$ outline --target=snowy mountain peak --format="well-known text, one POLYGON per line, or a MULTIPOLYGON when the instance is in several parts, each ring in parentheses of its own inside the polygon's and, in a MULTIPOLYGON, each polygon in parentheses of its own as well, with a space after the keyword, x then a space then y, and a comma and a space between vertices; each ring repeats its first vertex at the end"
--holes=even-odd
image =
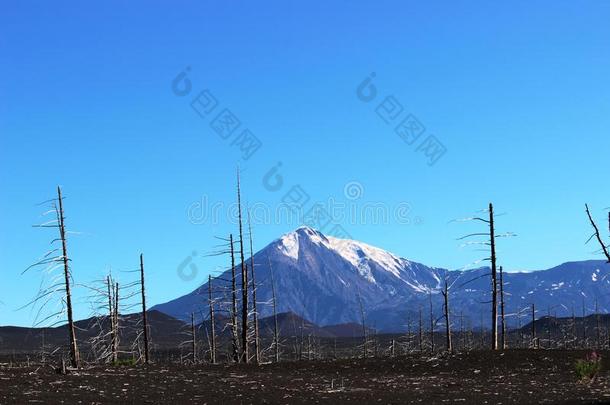
MULTIPOLYGON (((358 241, 327 236, 310 227, 301 227, 282 236, 253 256, 257 283, 257 302, 271 302, 272 296, 271 279, 277 284, 278 311, 295 313, 318 324, 327 325, 357 321, 361 318, 360 305, 364 308, 368 322, 382 329, 404 331, 405 323, 416 318, 422 305, 428 305, 431 299, 437 315, 441 309, 440 289, 443 280, 448 279, 453 286, 451 298, 453 308, 459 308, 463 315, 475 324, 490 298, 488 268, 460 271, 452 271, 409 261, 387 251, 358 241)), ((515 310, 534 303, 543 308, 561 303, 556 315, 568 316, 573 305, 580 306, 585 299, 586 311, 590 313, 593 300, 597 297, 600 310, 610 309, 610 295, 598 293, 610 284, 610 277, 606 277, 610 269, 606 263, 599 261, 565 263, 550 270, 527 273, 506 273, 504 277, 509 294, 508 305, 515 310)), ((189 319, 192 313, 199 313, 207 298, 207 283, 191 293, 156 307, 163 312, 181 319, 189 319)), ((231 269, 214 279, 214 288, 218 291, 220 302, 222 291, 230 291, 231 269)), ((260 305, 261 317, 271 315, 271 306, 260 305)))
POLYGON ((359 270, 359 273, 371 282, 376 281, 370 270, 372 264, 377 269, 382 269, 401 279, 401 273, 409 266, 410 262, 382 249, 358 241, 327 236, 319 231, 307 226, 302 226, 291 232, 284 235, 278 240, 277 249, 283 254, 296 261, 300 260, 299 255, 305 252, 313 253, 312 249, 322 249, 333 252, 359 270))

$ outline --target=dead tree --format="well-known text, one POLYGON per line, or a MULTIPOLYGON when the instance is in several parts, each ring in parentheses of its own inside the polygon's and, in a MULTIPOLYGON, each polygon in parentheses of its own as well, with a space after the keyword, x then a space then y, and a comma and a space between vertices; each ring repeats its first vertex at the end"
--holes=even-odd
POLYGON ((536 335, 536 331, 535 320, 536 322, 535 313, 535 304, 533 303, 531 304, 532 312, 532 333, 531 331, 532 337, 532 342, 533 348, 538 348, 537 340, 536 335))
POLYGON ((251 273, 252 295, 253 314, 254 332, 254 340, 255 362, 258 365, 260 362, 259 331, 257 304, 256 291, 257 289, 255 279, 255 268, 253 256, 254 256, 253 249, 253 243, 251 223, 250 213, 248 210, 248 229, 249 233, 250 255, 250 269, 251 273))
POLYGON ((600 334, 600 321, 598 303, 597 297, 595 300, 595 312, 596 332, 596 342, 597 348, 600 348, 600 341, 601 343, 600 334))
POLYGON ((484 320, 483 311, 481 311, 480 314, 481 341, 481 348, 484 348, 485 346, 485 337, 484 320))
POLYGON ((119 344, 119 289, 119 284, 117 281, 114 285, 114 296, 113 294, 114 302, 113 308, 114 312, 114 331, 113 338, 114 336, 113 343, 113 361, 115 364, 118 360, 119 344))
POLYGON ((519 306, 517 309, 517 318, 518 328, 517 326, 518 334, 518 340, 517 347, 521 348, 523 343, 523 335, 521 321, 521 317, 522 313, 525 309, 526 308, 522 309, 519 306))
POLYGON ((474 217, 463 219, 462 221, 476 220, 485 223, 489 226, 489 231, 484 233, 473 233, 457 239, 460 240, 475 236, 487 236, 489 239, 483 242, 469 242, 466 244, 480 244, 490 246, 490 257, 483 259, 491 261, 491 305, 492 303, 491 314, 492 321, 491 324, 491 346, 492 350, 498 350, 498 345, 497 328, 498 330, 497 319, 498 315, 497 300, 498 291, 497 284, 497 266, 496 243, 496 238, 510 236, 515 236, 511 233, 507 233, 499 235, 496 234, 493 203, 489 203, 487 211, 489 215, 488 218, 474 217))
POLYGON ((587 345, 587 332, 585 316, 586 316, 586 312, 585 301, 583 297, 582 302, 582 314, 583 334, 583 341, 582 346, 584 349, 587 345))
MULTIPOLYGON (((606 257, 607 263, 610 263, 610 253, 608 249, 608 245, 605 244, 601 237, 599 229, 592 217, 587 204, 585 204, 586 212, 588 217, 591 224, 594 229, 594 232, 587 242, 591 240, 594 236, 597 240, 605 257, 606 257)), ((609 212, 608 217, 609 229, 610 227, 610 214, 609 212)))
POLYGON ((491 257, 492 286, 492 334, 491 338, 492 342, 492 350, 498 350, 497 333, 497 281, 495 237, 493 209, 492 202, 489 205, 489 219, 490 235, 491 257))
POLYGON ((214 304, 212 296, 212 279, 211 274, 208 279, 208 297, 209 311, 211 335, 210 350, 210 360, 212 364, 216 364, 216 340, 215 323, 215 319, 214 304))
MULTIPOLYGON (((273 268, 270 260, 268 257, 269 264, 271 281, 272 303, 272 307, 274 323, 273 342, 275 362, 280 362, 279 341, 279 333, 277 313, 277 302, 273 268)), ((336 340, 335 342, 335 349, 336 347, 336 340)))
POLYGON ((419 307, 419 324, 418 337, 419 343, 418 341, 419 347, 419 351, 423 353, 423 337, 424 339, 423 332, 423 310, 421 304, 419 307))
POLYGON ((144 360, 145 364, 149 364, 149 341, 148 328, 146 307, 145 288, 144 267, 143 258, 143 254, 140 254, 140 275, 141 291, 142 313, 143 332, 144 344, 144 360))
POLYGON ((463 321, 463 312, 461 309, 460 314, 460 334, 462 350, 465 350, 466 348, 466 338, 463 321))
POLYGON ((245 260, 244 249, 241 201, 240 179, 239 170, 238 168, 237 175, 237 195, 238 211, 239 233, 240 254, 241 264, 242 294, 242 349, 241 357, 244 363, 249 363, 249 358, 248 319, 248 277, 245 260))
POLYGON ((450 323, 449 297, 449 290, 446 278, 444 284, 444 289, 442 292, 444 299, 444 314, 446 326, 446 350, 449 352, 453 352, 452 341, 450 323))
POLYGON ((571 321, 572 341, 572 348, 576 348, 577 336, 576 322, 574 305, 572 305, 572 316, 571 321))
POLYGON ((194 318, 194 313, 191 313, 191 328, 192 348, 192 358, 193 364, 196 364, 197 360, 197 356, 196 337, 195 323, 194 318))
POLYGON ((65 226, 65 220, 63 206, 63 200, 60 187, 57 187, 58 197, 58 206, 57 213, 58 223, 62 248, 62 256, 64 269, 65 287, 65 293, 68 322, 68 327, 70 350, 70 360, 71 366, 75 368, 79 366, 80 361, 76 338, 73 316, 71 291, 70 286, 70 277, 69 260, 67 250, 67 244, 65 226))
POLYGON ((239 362, 238 328, 237 311, 237 288, 236 281, 235 260, 234 245, 233 236, 231 233, 230 236, 229 241, 230 245, 231 266, 232 280, 232 296, 231 319, 232 345, 232 350, 233 358, 234 362, 239 362))
POLYGON ((434 339, 434 333, 435 325, 433 313, 432 294, 431 290, 430 292, 429 290, 429 294, 430 324, 430 332, 431 352, 433 353, 435 348, 434 339))
MULTIPOLYGON (((410 317, 411 316, 407 316, 407 320, 406 327, 407 325, 406 336, 406 352, 410 352, 412 347, 412 339, 411 322, 412 322, 410 317)), ((408 311, 407 314, 408 315, 408 311)))
POLYGON ((500 301, 501 323, 501 345, 503 351, 507 348, 506 335, 505 309, 504 293, 503 272, 503 267, 501 266, 499 267, 500 281, 500 301))
POLYGON ((551 327, 551 308, 549 305, 547 308, 547 340, 548 348, 550 349, 552 346, 551 327))
POLYGON ((110 358, 113 363, 117 361, 116 347, 115 343, 116 333, 115 321, 114 306, 114 290, 115 292, 114 283, 110 275, 108 275, 107 278, 108 300, 109 319, 110 337, 110 358))
POLYGON ((363 358, 366 359, 367 357, 367 333, 365 319, 365 314, 361 295, 358 287, 357 290, 357 295, 359 306, 361 317, 362 328, 363 338, 363 358))

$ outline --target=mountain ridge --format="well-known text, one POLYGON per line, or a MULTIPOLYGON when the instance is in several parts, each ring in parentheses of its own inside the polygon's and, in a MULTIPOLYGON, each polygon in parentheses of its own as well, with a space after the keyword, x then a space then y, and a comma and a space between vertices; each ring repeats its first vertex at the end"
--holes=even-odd
MULTIPOLYGON (((431 295, 434 315, 440 315, 442 303, 440 298, 441 282, 446 278, 452 287, 450 294, 450 306, 454 311, 453 316, 464 315, 474 326, 486 326, 489 309, 484 303, 489 300, 489 278, 485 276, 490 270, 486 267, 469 270, 451 270, 424 265, 362 242, 328 236, 309 227, 300 227, 294 231, 281 236, 253 255, 256 272, 258 309, 262 316, 270 316, 271 306, 267 304, 271 301, 270 275, 272 270, 276 284, 278 311, 295 313, 322 327, 334 324, 361 323, 360 302, 364 308, 366 325, 385 331, 402 331, 418 317, 420 308, 428 308, 431 295)), ((582 298, 589 302, 585 312, 591 312, 594 298, 599 297, 598 307, 604 311, 610 307, 610 297, 602 297, 600 284, 610 289, 610 281, 601 274, 606 265, 602 260, 569 261, 549 269, 530 272, 504 273, 508 312, 515 312, 533 302, 539 307, 554 306, 559 302, 563 305, 561 314, 567 314, 569 307, 579 304, 582 298)), ((207 307, 207 282, 190 293, 153 308, 179 319, 186 319, 191 312, 198 313, 207 307)), ((215 290, 222 291, 213 297, 218 306, 226 306, 230 268, 213 281, 215 290)), ((509 325, 516 322, 514 316, 508 316, 509 325)), ((237 285, 241 285, 241 279, 238 275, 237 285)))

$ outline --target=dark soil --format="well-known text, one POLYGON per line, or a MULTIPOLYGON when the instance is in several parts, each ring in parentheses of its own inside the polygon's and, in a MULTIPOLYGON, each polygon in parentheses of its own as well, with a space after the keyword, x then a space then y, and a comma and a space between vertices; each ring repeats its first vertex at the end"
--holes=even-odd
POLYGON ((604 403, 610 400, 610 352, 602 352, 603 360, 602 372, 591 382, 578 381, 574 365, 576 360, 585 356, 585 351, 545 350, 514 350, 503 352, 483 351, 433 357, 408 357, 360 360, 286 362, 281 364, 222 366, 200 365, 196 366, 156 365, 145 367, 97 367, 80 370, 67 375, 59 375, 50 366, 12 367, 5 365, 0 366, 0 404, 25 403, 161 403, 165 404, 196 403, 206 404, 259 403, 287 404, 296 403, 369 403, 392 404, 419 403, 510 404, 551 403, 604 403))

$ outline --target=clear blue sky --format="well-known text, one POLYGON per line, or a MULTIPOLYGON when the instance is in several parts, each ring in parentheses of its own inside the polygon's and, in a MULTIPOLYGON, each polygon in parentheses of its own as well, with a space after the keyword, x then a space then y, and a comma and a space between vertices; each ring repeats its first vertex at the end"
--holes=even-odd
MULTIPOLYGON (((519 234, 500 243, 500 260, 508 270, 543 269, 565 261, 595 258, 593 245, 583 245, 590 232, 582 206, 588 201, 601 221, 610 200, 607 188, 610 141, 610 3, 553 1, 497 3, 481 2, 255 2, 105 2, 99 5, 5 1, 0 10, 0 208, 1 232, 0 324, 32 325, 33 316, 29 310, 15 311, 35 294, 41 276, 35 272, 21 276, 20 272, 45 252, 54 230, 32 229, 43 209, 35 204, 53 197, 57 185, 64 187, 67 222, 71 231, 69 246, 76 283, 86 284, 104 275, 110 266, 116 271, 136 268, 140 251, 146 255, 149 304, 161 303, 193 290, 215 269, 226 264, 223 259, 202 257, 218 242, 213 238, 237 231, 229 222, 193 224, 187 216, 189 206, 207 196, 209 202, 233 202, 235 165, 242 167, 244 200, 276 208, 289 185, 300 184, 315 201, 345 201, 344 186, 357 181, 365 190, 356 204, 383 202, 392 208, 405 201, 411 208, 412 224, 342 224, 353 237, 429 265, 458 269, 483 255, 471 249, 460 249, 456 237, 478 229, 470 224, 447 224, 452 219, 466 216, 493 201, 500 213, 498 229, 519 234), (399 138, 375 112, 376 104, 391 94, 412 114, 445 145, 447 152, 434 166, 427 166, 425 156, 399 138), (239 149, 210 129, 212 117, 200 118, 189 105, 192 98, 206 87, 219 101, 218 109, 229 108, 263 145, 249 160, 243 160, 239 149), (373 71, 378 98, 367 105, 356 97, 356 86, 373 71), (263 176, 280 160, 285 189, 273 193, 261 185, 263 176), (196 249, 198 273, 194 281, 182 281, 175 270, 196 249), (172 93, 172 80, 188 66, 192 93, 181 98, 172 93)), ((298 225, 286 222, 255 226, 255 251, 298 225)), ((89 315, 84 288, 76 287, 77 318, 89 315)))

